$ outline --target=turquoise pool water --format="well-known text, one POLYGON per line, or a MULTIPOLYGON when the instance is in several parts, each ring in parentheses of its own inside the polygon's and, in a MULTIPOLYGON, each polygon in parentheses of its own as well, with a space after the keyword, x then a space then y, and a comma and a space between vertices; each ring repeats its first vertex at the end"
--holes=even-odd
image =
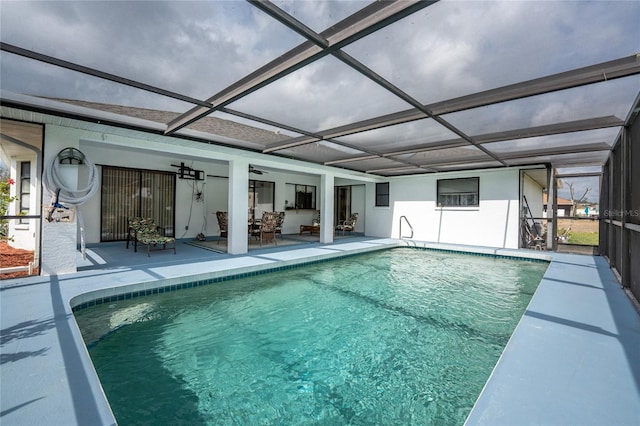
POLYGON ((76 312, 76 317, 107 396, 120 425, 147 424, 247 424, 409 424, 462 425, 547 268, 547 264, 487 257, 411 249, 394 249, 185 290, 106 304, 76 312))

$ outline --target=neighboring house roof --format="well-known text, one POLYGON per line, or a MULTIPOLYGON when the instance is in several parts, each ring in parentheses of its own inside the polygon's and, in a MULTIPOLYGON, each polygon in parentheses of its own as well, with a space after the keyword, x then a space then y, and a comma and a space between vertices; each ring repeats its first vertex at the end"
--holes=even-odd
MULTIPOLYGON (((557 197, 557 202, 558 206, 572 206, 572 204, 571 200, 566 199, 559 197, 557 197)), ((543 194, 543 204, 546 205, 547 205, 547 194, 543 194)))

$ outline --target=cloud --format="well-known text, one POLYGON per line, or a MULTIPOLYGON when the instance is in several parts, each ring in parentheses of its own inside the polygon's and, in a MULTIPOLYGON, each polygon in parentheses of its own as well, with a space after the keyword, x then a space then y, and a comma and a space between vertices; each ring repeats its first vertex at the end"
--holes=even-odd
POLYGON ((429 103, 560 72, 632 54, 640 50, 640 31, 636 23, 640 20, 640 8, 636 2, 551 2, 529 1, 494 2, 442 1, 400 21, 347 48, 354 56, 376 69, 384 76, 425 103, 429 103))
MULTIPOLYGON (((429 103, 617 58, 640 51, 640 9, 638 2, 440 1, 351 45, 345 50, 423 103, 429 103)), ((202 99, 209 97, 299 44, 303 39, 245 1, 148 1, 129 2, 91 1, 0 2, 0 33, 2 41, 202 99)), ((335 59, 324 58, 230 105, 234 108, 308 130, 319 130, 411 107, 335 59)), ((182 103, 30 61, 2 52, 1 88, 18 92, 174 110, 189 109, 182 103)), ((474 134, 541 123, 560 117, 581 117, 592 103, 590 95, 569 96, 565 91, 556 100, 553 96, 497 106, 449 117, 467 133, 474 134)), ((362 1, 285 1, 275 3, 318 33, 370 3, 362 1)), ((609 110, 624 114, 630 101, 615 90, 600 91, 599 105, 613 95, 609 110)), ((633 93, 633 83, 623 89, 633 93)))
MULTIPOLYGON (((39 3, 23 2, 2 2, 2 41, 128 78, 200 98, 208 97, 299 43, 301 39, 245 2, 60 2, 39 3), (274 38, 264 38, 265 33, 272 34, 274 38)), ((15 60, 11 55, 3 53, 3 63, 15 60)), ((46 85, 42 82, 41 94, 49 95, 46 85)), ((68 96, 77 96, 77 92, 68 91, 68 96)), ((93 92, 93 96, 102 94, 93 92)))
POLYGON ((352 0, 346 1, 342 0, 320 1, 280 0, 273 1, 273 3, 319 34, 331 26, 361 9, 371 3, 366 0, 352 0))

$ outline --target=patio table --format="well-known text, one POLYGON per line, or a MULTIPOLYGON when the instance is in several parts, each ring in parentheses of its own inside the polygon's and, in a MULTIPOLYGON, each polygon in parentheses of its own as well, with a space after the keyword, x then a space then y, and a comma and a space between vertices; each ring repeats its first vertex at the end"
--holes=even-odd
POLYGON ((304 231, 305 232, 309 232, 310 234, 311 235, 320 233, 320 226, 318 225, 300 225, 300 235, 302 235, 304 231))

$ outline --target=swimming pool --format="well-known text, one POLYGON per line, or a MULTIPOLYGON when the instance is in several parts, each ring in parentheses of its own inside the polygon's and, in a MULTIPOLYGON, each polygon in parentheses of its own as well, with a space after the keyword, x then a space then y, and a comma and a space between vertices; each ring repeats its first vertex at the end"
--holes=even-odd
POLYGON ((92 359, 119 424, 351 424, 462 424, 467 416, 546 269, 545 263, 411 249, 393 249, 186 290, 116 302, 78 311, 76 315, 92 359))

